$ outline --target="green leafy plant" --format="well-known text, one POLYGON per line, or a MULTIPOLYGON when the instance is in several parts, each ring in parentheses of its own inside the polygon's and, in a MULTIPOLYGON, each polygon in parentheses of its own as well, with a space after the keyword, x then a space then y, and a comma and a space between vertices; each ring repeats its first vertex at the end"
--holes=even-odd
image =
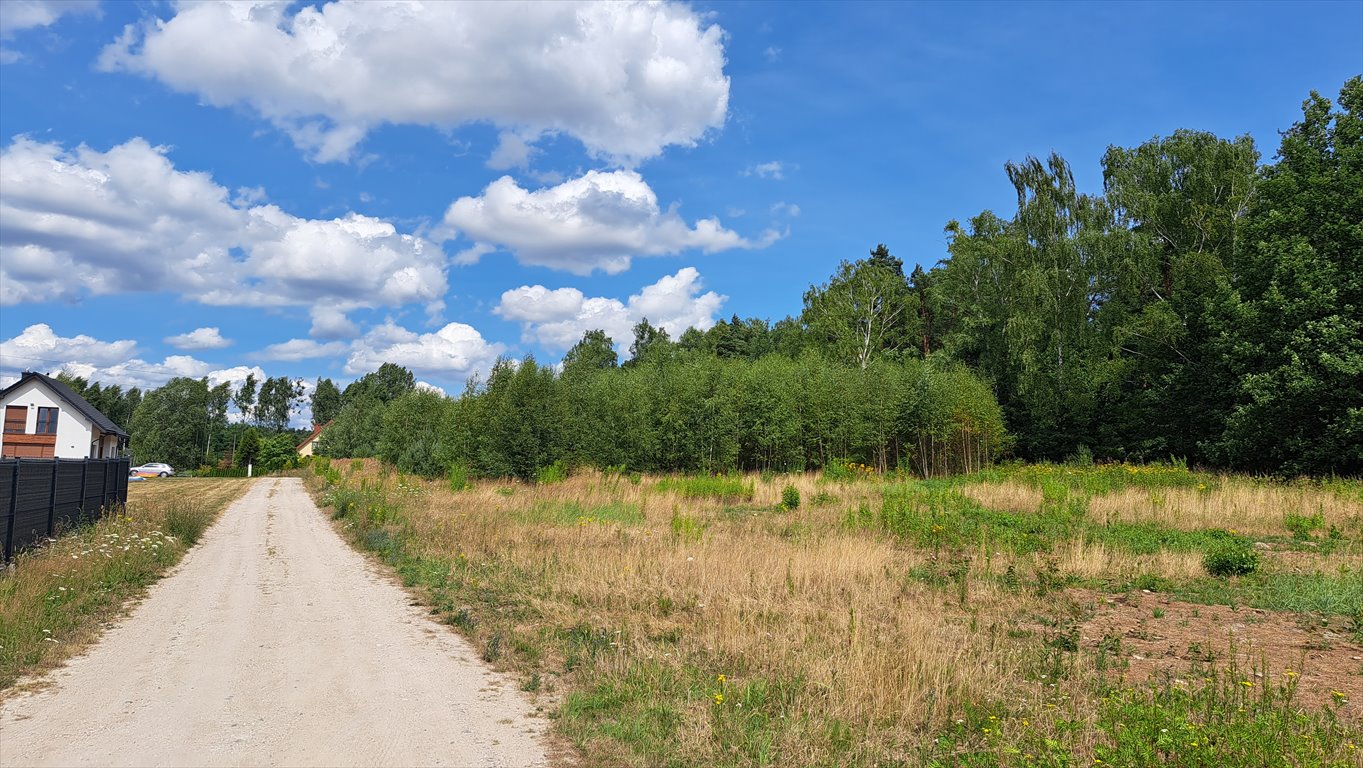
POLYGON ((537 485, 548 485, 560 483, 568 478, 568 469, 562 460, 557 460, 552 463, 537 470, 535 477, 537 485))
POLYGON ((1310 540, 1314 531, 1324 527, 1323 515, 1319 512, 1312 515, 1305 515, 1292 512, 1287 512, 1284 516, 1284 525, 1294 538, 1300 540, 1310 540))
POLYGON ((1212 576, 1225 577, 1251 574, 1257 569, 1259 562, 1259 555, 1247 541, 1228 539, 1214 544, 1205 551, 1203 562, 1204 569, 1212 576))
POLYGON ((793 485, 787 485, 783 488, 782 495, 782 500, 781 504, 784 508, 793 510, 799 508, 801 501, 800 491, 793 485))
POLYGON ((468 477, 469 473, 467 466, 459 461, 450 466, 448 473, 448 485, 451 491, 458 492, 471 487, 468 477))

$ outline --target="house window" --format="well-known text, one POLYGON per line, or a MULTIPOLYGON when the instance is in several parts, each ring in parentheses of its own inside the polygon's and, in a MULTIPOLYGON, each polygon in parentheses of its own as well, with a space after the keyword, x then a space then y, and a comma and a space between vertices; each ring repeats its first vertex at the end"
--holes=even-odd
POLYGON ((4 433, 16 433, 21 434, 25 432, 27 413, 27 406, 8 406, 5 410, 4 433))
POLYGON ((37 410, 37 420, 35 434, 56 434, 59 409, 54 407, 39 407, 37 410))

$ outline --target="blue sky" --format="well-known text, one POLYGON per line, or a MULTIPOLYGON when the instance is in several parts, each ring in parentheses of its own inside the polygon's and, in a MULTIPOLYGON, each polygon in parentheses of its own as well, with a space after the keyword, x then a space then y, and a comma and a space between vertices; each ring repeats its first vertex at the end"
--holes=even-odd
POLYGON ((1101 191, 1100 156, 1109 144, 1131 146, 1182 127, 1254 137, 1266 161, 1311 88, 1330 96, 1363 68, 1363 3, 720 3, 576 6, 566 3, 392 6, 377 3, 274 6, 4 0, 0 15, 0 375, 8 381, 24 368, 67 369, 109 382, 153 387, 174 374, 239 379, 247 372, 347 381, 389 359, 453 394, 500 354, 555 361, 586 328, 603 327, 627 347, 627 328, 642 315, 678 333, 734 314, 777 319, 800 311, 802 291, 882 241, 907 262, 929 266, 945 256, 943 224, 990 208, 1007 215, 1015 201, 1002 164, 1055 150, 1071 161, 1082 189, 1101 191))

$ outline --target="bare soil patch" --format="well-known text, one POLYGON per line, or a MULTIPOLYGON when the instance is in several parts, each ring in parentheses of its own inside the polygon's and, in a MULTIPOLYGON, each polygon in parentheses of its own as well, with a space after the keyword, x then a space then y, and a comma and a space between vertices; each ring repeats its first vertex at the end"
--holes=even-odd
POLYGON ((1308 616, 1248 608, 1188 603, 1161 594, 1144 591, 1115 595, 1077 589, 1071 593, 1079 602, 1095 606, 1095 615, 1080 627, 1080 644, 1095 653, 1104 647, 1125 679, 1134 683, 1167 676, 1186 680, 1200 668, 1226 668, 1232 664, 1251 682, 1262 680, 1265 673, 1273 684, 1295 677, 1298 685, 1294 701, 1305 708, 1335 707, 1337 690, 1348 700, 1338 711, 1342 718, 1363 722, 1363 649, 1334 622, 1326 626, 1308 616))

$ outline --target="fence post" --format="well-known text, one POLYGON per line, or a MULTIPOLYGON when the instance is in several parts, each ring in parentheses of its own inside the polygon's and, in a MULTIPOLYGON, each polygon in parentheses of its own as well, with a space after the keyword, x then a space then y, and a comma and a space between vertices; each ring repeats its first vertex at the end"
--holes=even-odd
POLYGON ((55 532, 55 515, 60 459, 54 456, 53 460, 53 469, 51 477, 51 485, 49 499, 46 531, 49 538, 53 537, 55 532))
POLYGON ((81 478, 82 478, 80 493, 80 500, 77 514, 82 525, 86 523, 84 510, 87 487, 88 464, 90 460, 87 456, 83 461, 81 478))
POLYGON ((102 462, 103 470, 101 482, 101 489, 100 506, 101 510, 100 517, 103 517, 108 500, 109 494, 108 484, 109 482, 108 473, 109 467, 108 462, 102 462))
POLYGON ((18 496, 18 480, 21 460, 16 457, 10 481, 11 485, 11 492, 3 548, 4 560, 9 562, 13 553, 13 546, 14 530, 16 523, 18 496))

